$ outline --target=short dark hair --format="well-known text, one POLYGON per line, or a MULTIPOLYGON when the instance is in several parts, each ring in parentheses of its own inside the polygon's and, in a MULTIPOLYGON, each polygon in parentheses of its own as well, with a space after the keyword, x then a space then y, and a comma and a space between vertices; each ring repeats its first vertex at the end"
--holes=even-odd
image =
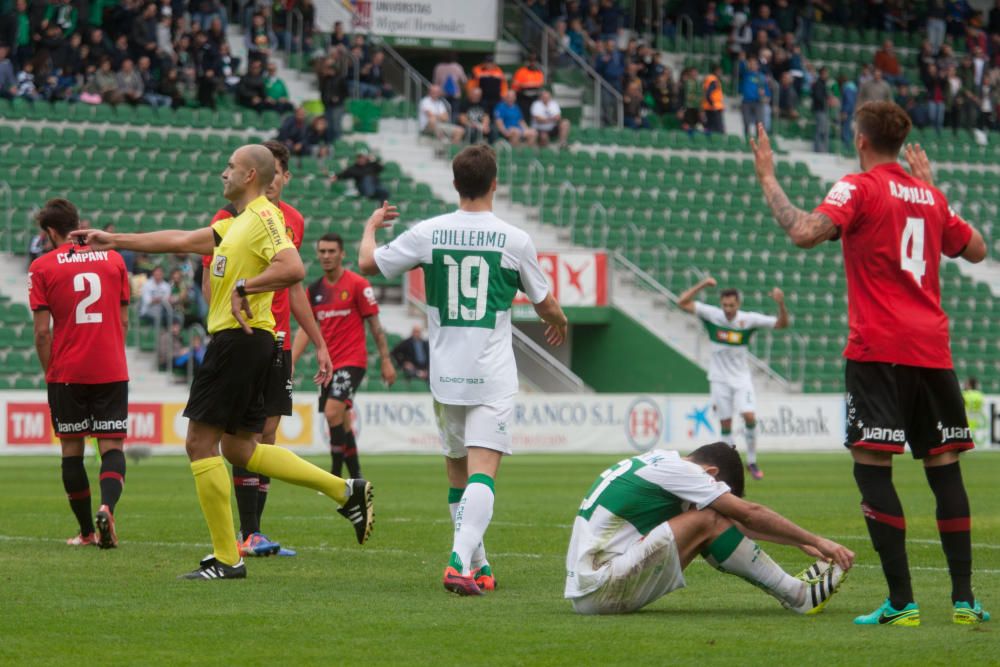
POLYGON ((973 390, 977 390, 979 386, 978 378, 970 376, 967 381, 969 388, 973 390))
POLYGON ((335 232, 327 232, 320 237, 317 242, 317 247, 319 242, 330 242, 337 243, 342 251, 344 248, 344 243, 343 239, 341 235, 335 232))
POLYGON ((720 291, 720 299, 728 297, 734 297, 738 300, 741 300, 741 296, 739 290, 735 288, 726 288, 720 291))
POLYGON ((744 497, 745 485, 744 470, 742 460, 735 447, 724 442, 719 441, 711 444, 701 446, 689 454, 688 459, 695 463, 702 465, 709 465, 718 468, 716 479, 727 484, 734 495, 738 497, 744 497))
POLYGON ((462 199, 477 199, 487 195, 497 177, 497 165, 496 154, 490 146, 481 144, 466 147, 455 156, 452 164, 455 188, 462 199))
POLYGON ((68 236, 70 232, 78 229, 80 223, 79 212, 73 203, 66 199, 60 198, 54 198, 47 201, 35 216, 36 222, 43 231, 51 231, 63 237, 68 236))
POLYGON ((857 109, 855 116, 858 133, 865 136, 871 144, 872 148, 880 154, 897 156, 912 126, 909 116, 901 107, 892 102, 866 102, 857 109))
POLYGON ((281 142, 274 140, 267 140, 263 144, 272 154, 281 166, 282 170, 286 172, 289 172, 290 153, 288 148, 281 142))

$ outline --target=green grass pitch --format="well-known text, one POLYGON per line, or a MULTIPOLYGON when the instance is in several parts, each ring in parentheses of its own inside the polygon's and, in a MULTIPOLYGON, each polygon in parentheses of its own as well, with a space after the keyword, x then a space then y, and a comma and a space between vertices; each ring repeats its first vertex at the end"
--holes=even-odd
MULTIPOLYGON (((857 551, 858 565, 822 615, 806 619, 781 609, 776 601, 740 580, 695 562, 687 570, 688 587, 625 617, 579 617, 562 598, 565 551, 574 511, 597 473, 621 457, 524 455, 506 460, 498 478, 495 517, 486 540, 500 590, 482 599, 463 599, 445 593, 439 581, 451 544, 443 462, 437 457, 369 456, 362 461, 376 489, 376 528, 370 544, 361 548, 331 502, 311 491, 274 482, 264 519, 265 533, 300 551, 298 557, 250 560, 248 580, 233 582, 189 582, 175 579, 209 551, 207 531, 199 512, 189 469, 184 458, 164 456, 130 465, 118 521, 121 544, 118 550, 72 549, 62 544, 76 529, 61 487, 58 458, 5 458, 0 469, 0 665, 154 664, 561 665, 674 665, 678 664, 857 665, 997 664, 1000 660, 999 619, 972 629, 951 624, 948 574, 936 535, 933 499, 917 462, 897 459, 896 482, 907 513, 915 593, 923 614, 922 628, 854 627, 852 616, 875 608, 886 594, 881 572, 867 538, 847 454, 763 455, 764 482, 748 482, 748 497, 771 506, 808 528, 841 541, 857 551)), ((974 585, 985 608, 1000 612, 1000 494, 1000 454, 980 451, 962 459, 973 509, 974 585)), ((791 572, 810 562, 798 550, 772 545, 766 549, 791 572)), ((88 456, 88 471, 96 495, 97 468, 88 456)))

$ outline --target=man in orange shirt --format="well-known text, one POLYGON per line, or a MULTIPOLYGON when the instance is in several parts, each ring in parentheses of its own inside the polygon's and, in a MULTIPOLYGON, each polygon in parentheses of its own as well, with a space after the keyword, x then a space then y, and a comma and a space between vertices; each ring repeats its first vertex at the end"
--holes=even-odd
POLYGON ((545 74, 538 65, 536 53, 532 52, 528 55, 527 63, 516 71, 512 79, 512 88, 517 94, 517 102, 525 119, 531 119, 530 107, 538 98, 541 91, 545 84, 545 74))
POLYGON ((724 98, 721 80, 722 69, 721 64, 716 63, 703 82, 703 88, 704 94, 701 106, 705 116, 705 126, 706 132, 725 133, 724 122, 724 98))
POLYGON ((467 85, 467 91, 477 88, 482 89, 482 97, 481 104, 491 117, 495 107, 505 95, 507 91, 506 75, 500 67, 496 65, 492 54, 486 54, 481 64, 475 66, 472 71, 472 76, 467 85))

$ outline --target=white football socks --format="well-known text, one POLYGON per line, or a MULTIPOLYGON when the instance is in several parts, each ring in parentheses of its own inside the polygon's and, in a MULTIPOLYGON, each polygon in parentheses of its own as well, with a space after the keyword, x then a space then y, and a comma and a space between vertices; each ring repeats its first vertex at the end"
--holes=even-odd
MULTIPOLYGON (((480 542, 474 551, 471 558, 470 567, 473 570, 477 569, 488 563, 484 546, 482 540, 480 542)), ((451 502, 449 506, 452 521, 454 526, 457 512, 460 502, 451 502)))
POLYGON ((471 476, 462 497, 454 511, 454 521, 455 529, 451 563, 453 567, 461 566, 463 576, 471 573, 475 552, 482 547, 483 538, 492 517, 494 502, 493 480, 486 475, 478 474, 471 476))
POLYGON ((737 575, 762 589, 780 601, 793 605, 802 604, 807 585, 802 581, 788 574, 767 555, 756 543, 742 535, 736 528, 732 527, 719 536, 709 547, 707 552, 703 554, 707 562, 720 571, 737 575), (739 540, 733 549, 732 544, 739 536, 739 540))
POLYGON ((746 461, 748 465, 755 464, 756 462, 756 447, 757 441, 756 422, 753 426, 749 425, 745 425, 745 436, 747 452, 746 455, 746 461))

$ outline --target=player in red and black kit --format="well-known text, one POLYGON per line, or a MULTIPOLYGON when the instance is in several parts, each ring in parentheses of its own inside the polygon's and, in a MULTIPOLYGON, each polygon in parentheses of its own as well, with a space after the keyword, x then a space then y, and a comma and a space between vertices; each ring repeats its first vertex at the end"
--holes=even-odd
POLYGON ((758 130, 758 142, 752 142, 757 174, 775 219, 798 246, 808 248, 828 240, 841 239, 848 290, 849 334, 846 350, 847 443, 854 460, 854 475, 862 497, 862 509, 874 549, 879 553, 890 596, 875 612, 855 618, 855 624, 919 626, 919 609, 914 601, 905 546, 905 518, 892 479, 892 455, 901 454, 907 442, 914 458, 923 460, 927 480, 936 498, 938 530, 952 580, 953 622, 973 625, 990 619, 973 594, 971 583, 972 562, 969 503, 959 467, 959 452, 974 448, 959 385, 952 367, 947 316, 940 307, 939 267, 941 254, 978 263, 987 256, 982 236, 950 209, 944 195, 932 185, 931 168, 920 146, 908 146, 905 153, 913 175, 909 175, 896 161, 911 126, 907 113, 891 102, 870 102, 857 109, 855 144, 863 172, 843 177, 811 214, 792 206, 776 180, 770 144, 762 126, 758 130))
MULTIPOLYGON (((378 305, 372 288, 365 278, 343 267, 344 249, 342 236, 328 232, 317 241, 317 254, 325 275, 308 287, 309 302, 330 352, 334 372, 329 382, 322 386, 319 399, 319 410, 324 413, 329 425, 333 475, 339 475, 345 462, 352 478, 360 477, 360 464, 350 416, 353 395, 364 377, 367 366, 367 354, 363 321, 367 321, 381 358, 381 376, 387 387, 395 382, 396 372, 392 364, 385 334, 378 317, 378 305)), ((300 329, 293 346, 293 363, 301 356, 307 345, 306 337, 300 329)))
MULTIPOLYGON (((264 407, 267 417, 259 442, 275 445, 280 418, 292 414, 291 314, 295 315, 296 321, 318 348, 319 371, 316 378, 317 385, 327 381, 331 374, 329 355, 320 330, 314 318, 303 285, 299 283, 290 288, 274 292, 271 308, 277 336, 283 335, 283 349, 280 362, 272 365, 265 386, 264 407)), ((271 541, 261 532, 260 523, 269 490, 270 478, 234 465, 233 480, 240 521, 240 551, 243 556, 295 555, 294 550, 281 548, 280 543, 271 541)), ((263 144, 275 157, 275 178, 265 194, 283 213, 287 233, 297 249, 301 247, 304 234, 304 219, 299 211, 281 199, 282 192, 292 178, 289 169, 290 154, 286 146, 276 141, 268 141, 263 144)), ((206 302, 210 302, 210 272, 211 256, 204 256, 202 287, 206 302)), ((218 220, 235 216, 236 210, 229 204, 214 215, 212 225, 218 220)))
POLYGON ((69 234, 80 226, 77 208, 66 199, 52 199, 35 215, 39 225, 55 249, 33 261, 28 274, 29 302, 33 312, 35 345, 46 379, 53 428, 61 443, 63 484, 81 532, 66 542, 72 546, 98 545, 104 550, 118 546, 114 512, 124 486, 126 464, 122 449, 127 427, 128 401, 128 373, 125 352, 130 284, 124 261, 116 251, 92 251, 69 242, 69 234), (97 438, 101 459, 100 481, 101 504, 95 518, 91 513, 91 492, 84 464, 85 441, 89 435, 97 438))

